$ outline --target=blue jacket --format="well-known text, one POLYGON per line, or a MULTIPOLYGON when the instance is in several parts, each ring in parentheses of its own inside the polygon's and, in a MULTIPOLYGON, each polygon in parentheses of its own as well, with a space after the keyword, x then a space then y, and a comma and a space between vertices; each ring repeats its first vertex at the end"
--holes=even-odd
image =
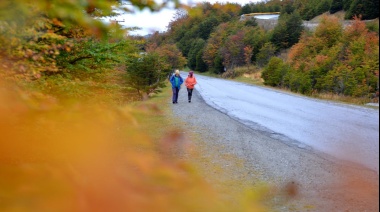
MULTIPOLYGON (((173 88, 177 87, 175 85, 175 79, 176 75, 174 74, 173 74, 170 79, 171 85, 172 83, 172 88, 173 88)), ((179 81, 178 87, 179 89, 184 81, 183 79, 180 75, 178 76, 179 80, 178 83, 179 81)))

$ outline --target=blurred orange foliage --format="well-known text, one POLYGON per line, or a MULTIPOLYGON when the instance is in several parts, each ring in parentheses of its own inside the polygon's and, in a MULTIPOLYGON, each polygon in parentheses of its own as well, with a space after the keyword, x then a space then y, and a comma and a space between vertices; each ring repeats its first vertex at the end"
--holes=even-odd
MULTIPOLYGON (((185 211, 224 211, 222 203, 218 202, 212 191, 195 173, 189 165, 174 159, 170 160, 165 159, 153 144, 152 140, 140 130, 138 122, 134 119, 133 108, 113 108, 83 103, 59 103, 53 99, 22 91, 8 83, 0 82, 0 198, 0 211, 185 211)), ((169 136, 164 139, 175 139, 176 136, 169 136)))

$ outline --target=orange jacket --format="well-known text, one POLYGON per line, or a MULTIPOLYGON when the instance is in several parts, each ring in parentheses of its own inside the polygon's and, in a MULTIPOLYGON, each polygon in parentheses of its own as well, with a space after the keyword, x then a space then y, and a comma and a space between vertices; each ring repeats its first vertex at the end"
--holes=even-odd
POLYGON ((194 86, 197 82, 195 77, 193 76, 194 77, 190 77, 188 76, 185 81, 185 83, 186 87, 190 89, 194 89, 194 86))

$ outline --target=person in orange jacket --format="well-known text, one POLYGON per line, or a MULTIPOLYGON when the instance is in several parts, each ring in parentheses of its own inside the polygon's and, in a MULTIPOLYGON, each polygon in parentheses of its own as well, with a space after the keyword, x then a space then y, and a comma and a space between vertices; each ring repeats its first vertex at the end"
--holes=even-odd
POLYGON ((191 100, 192 94, 194 87, 197 82, 193 71, 190 71, 188 76, 185 81, 185 84, 187 88, 188 94, 188 101, 190 104, 191 100))

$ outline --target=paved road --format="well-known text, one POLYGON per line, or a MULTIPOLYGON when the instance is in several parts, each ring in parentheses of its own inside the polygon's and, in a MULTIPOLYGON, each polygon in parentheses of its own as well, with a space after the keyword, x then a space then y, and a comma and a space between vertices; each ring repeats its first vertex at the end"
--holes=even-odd
MULTIPOLYGON (((272 89, 249 85, 236 82, 197 75, 198 84, 196 85, 196 89, 205 101, 209 105, 219 110, 242 123, 254 129, 269 133, 271 137, 279 139, 288 144, 307 149, 311 149, 325 153, 335 158, 363 165, 379 173, 379 109, 368 108, 312 99, 301 96, 278 91, 272 89)), ((186 77, 186 72, 181 75, 186 77)))
MULTIPOLYGON (((215 109, 214 107, 223 106, 219 101, 233 99, 229 97, 223 97, 225 90, 240 92, 247 95, 250 90, 247 85, 239 85, 228 88, 229 82, 222 81, 221 87, 211 87, 207 91, 219 96, 214 96, 211 102, 206 103, 207 97, 202 90, 206 88, 203 83, 214 80, 197 76, 199 82, 194 91, 193 101, 188 104, 186 89, 181 88, 178 103, 173 105, 169 100, 175 118, 182 121, 182 125, 176 127, 184 129, 185 135, 190 136, 191 143, 200 151, 193 155, 189 155, 190 159, 200 166, 206 179, 217 188, 223 188, 219 190, 224 196, 232 195, 254 186, 259 182, 265 182, 280 191, 290 183, 295 185, 298 193, 292 198, 279 194, 275 194, 272 200, 274 211, 288 212, 293 211, 379 211, 379 175, 374 171, 364 167, 339 161, 313 149, 292 144, 277 133, 273 133, 268 129, 248 125, 238 118, 232 118, 231 112, 235 114, 240 112, 227 111, 222 108, 215 109), (227 193, 224 185, 231 185, 227 193), (245 87, 244 91, 238 90, 240 86, 245 87), (217 104, 212 107, 208 104, 217 104)), ((275 106, 279 100, 273 100, 275 106)), ((238 107, 240 102, 235 100, 238 107)), ((244 107, 240 105, 236 110, 244 107)), ((261 106, 265 108, 270 106, 261 106)))

